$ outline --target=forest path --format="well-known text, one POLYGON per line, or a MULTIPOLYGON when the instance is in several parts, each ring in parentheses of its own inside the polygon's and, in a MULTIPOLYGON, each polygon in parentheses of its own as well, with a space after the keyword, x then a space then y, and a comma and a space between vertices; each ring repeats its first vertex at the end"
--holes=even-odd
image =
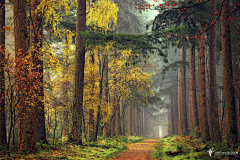
POLYGON ((157 139, 147 139, 141 142, 137 143, 135 143, 128 144, 127 143, 128 149, 119 156, 115 158, 111 159, 114 160, 150 160, 151 158, 150 156, 151 152, 154 148, 157 142, 157 139))

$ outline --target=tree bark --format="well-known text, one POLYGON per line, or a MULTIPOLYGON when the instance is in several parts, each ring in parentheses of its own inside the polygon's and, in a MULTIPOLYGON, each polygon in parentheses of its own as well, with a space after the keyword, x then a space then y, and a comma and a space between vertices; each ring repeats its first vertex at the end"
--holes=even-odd
POLYGON ((222 6, 221 26, 221 30, 222 50, 223 70, 224 85, 224 89, 225 101, 226 110, 227 136, 227 144, 228 146, 236 144, 238 141, 237 124, 236 117, 235 98, 234 89, 233 78, 232 61, 231 44, 230 29, 229 12, 229 1, 227 0, 221 0, 222 6))
POLYGON ((173 121, 174 127, 173 134, 177 135, 178 133, 178 114, 177 99, 177 95, 176 94, 172 97, 174 98, 173 101, 174 108, 173 109, 173 121))
POLYGON ((75 87, 74 98, 73 109, 73 113, 72 117, 73 125, 71 129, 71 139, 77 144, 82 145, 82 126, 83 106, 83 98, 84 78, 84 74, 85 54, 85 47, 83 46, 84 42, 82 36, 78 33, 81 31, 85 31, 86 29, 86 1, 84 0, 77 0, 78 5, 77 8, 77 14, 76 35, 76 43, 75 64, 75 87))
MULTIPOLYGON (((88 131, 89 137, 88 141, 90 142, 94 141, 94 99, 93 101, 94 94, 95 80, 94 71, 92 67, 90 72, 91 78, 90 77, 91 92, 90 90, 91 97, 90 104, 88 112, 89 112, 88 115, 88 131)), ((94 65, 94 53, 91 53, 90 58, 90 64, 94 65)))
POLYGON ((33 58, 33 64, 35 68, 34 71, 38 76, 34 78, 34 82, 38 85, 37 86, 34 90, 34 94, 35 92, 36 96, 34 99, 36 105, 34 108, 33 114, 34 130, 35 138, 36 142, 43 141, 43 143, 47 143, 46 134, 45 123, 44 104, 43 100, 44 100, 43 79, 43 59, 42 61, 43 54, 41 50, 42 48, 42 40, 43 28, 42 24, 43 18, 42 12, 39 8, 37 11, 37 8, 40 4, 40 0, 31 0, 30 5, 31 3, 31 10, 30 31, 30 36, 31 50, 33 58))
POLYGON ((133 107, 132 110, 132 134, 135 135, 136 135, 136 107, 133 107))
POLYGON ((199 125, 197 102, 196 91, 196 83, 195 66, 195 43, 193 42, 189 45, 191 46, 190 53, 190 105, 192 113, 192 122, 194 130, 195 137, 196 137, 200 138, 198 130, 196 129, 199 125))
POLYGON ((119 135, 121 134, 121 119, 120 110, 120 106, 117 102, 116 107, 117 107, 116 112, 116 134, 119 135))
MULTIPOLYGON (((95 140, 94 127, 94 108, 93 103, 94 105, 94 100, 90 100, 90 102, 88 118, 89 121, 88 122, 89 126, 88 124, 88 133, 89 137, 88 138, 90 139, 87 139, 91 142, 95 140)), ((90 82, 91 88, 90 95, 91 93, 91 98, 95 97, 94 96, 95 80, 94 71, 92 67, 90 72, 91 77, 90 82)), ((90 57, 90 64, 94 65, 94 54, 95 53, 91 52, 90 57)), ((91 4, 95 2, 95 0, 92 0, 91 4)))
MULTIPOLYGON (((217 95, 217 91, 216 72, 216 25, 213 25, 211 29, 210 30, 209 51, 209 58, 208 62, 209 70, 209 103, 210 117, 211 135, 211 139, 213 143, 217 143, 221 144, 222 140, 222 138, 220 132, 219 123, 218 110, 217 95)), ((211 3, 212 9, 212 14, 215 14, 216 10, 216 0, 211 0, 210 5, 211 3)), ((215 16, 212 17, 214 17, 213 21, 215 21, 215 16)))
POLYGON ((1 0, 0 3, 0 9, 1 7, 0 14, 0 46, 1 44, 0 53, 0 87, 1 85, 0 92, 0 129, 0 145, 5 145, 7 144, 6 133, 6 127, 5 110, 5 82, 4 69, 5 61, 4 63, 5 57, 5 31, 3 28, 5 25, 5 0, 1 0))
MULTIPOLYGON (((68 82, 67 78, 68 74, 67 61, 64 63, 63 76, 62 74, 64 81, 62 85, 62 94, 63 92, 62 99, 63 106, 62 111, 62 137, 66 137, 65 136, 69 137, 69 115, 68 102, 67 98, 68 99, 67 95, 68 93, 68 85, 67 87, 68 82)), ((65 40, 66 38, 65 47, 65 48, 66 53, 69 49, 67 35, 67 33, 65 33, 65 40)), ((68 59, 68 55, 67 56, 66 54, 65 59, 68 59)))
POLYGON ((199 46, 200 51, 199 53, 198 60, 199 78, 199 111, 200 121, 201 137, 203 141, 209 141, 210 139, 209 127, 208 123, 207 112, 206 99, 206 95, 205 76, 205 33, 201 27, 201 24, 199 24, 199 29, 201 33, 200 37, 199 46))
MULTIPOLYGON (((183 126, 182 130, 184 131, 182 131, 184 135, 187 135, 188 133, 188 128, 187 113, 186 98, 186 78, 185 80, 186 74, 186 68, 184 65, 182 68, 181 79, 182 85, 181 83, 182 93, 182 106, 181 104, 182 108, 182 128, 183 126)), ((183 47, 182 56, 182 60, 185 61, 186 61, 186 42, 184 42, 183 47)))
POLYGON ((17 93, 18 93, 17 97, 18 119, 19 151, 22 152, 25 150, 27 151, 34 152, 35 150, 35 142, 33 126, 32 117, 32 113, 33 111, 29 103, 27 103, 28 99, 30 99, 29 92, 30 94, 29 83, 29 79, 27 70, 25 66, 25 64, 22 64, 23 58, 24 60, 27 55, 28 49, 28 34, 27 30, 26 7, 26 0, 14 0, 13 2, 14 14, 14 30, 15 44, 16 62, 16 66, 20 66, 17 68, 19 72, 17 73, 19 77, 17 79, 17 93), (25 77, 25 79, 20 79, 21 77, 25 77))
POLYGON ((107 126, 108 118, 108 91, 109 91, 108 86, 108 54, 104 54, 103 71, 103 103, 102 107, 103 117, 103 121, 104 125, 103 130, 103 137, 106 137, 108 130, 108 124, 107 126))
MULTIPOLYGON (((182 122, 181 107, 181 88, 182 90, 181 85, 182 85, 181 80, 181 70, 182 69, 178 68, 178 132, 180 135, 183 134, 182 127, 182 122)), ((181 60, 181 54, 179 51, 179 60, 181 60)))
POLYGON ((128 133, 129 135, 133 135, 132 124, 133 119, 132 121, 133 116, 132 118, 132 111, 133 113, 132 109, 133 110, 131 105, 129 105, 128 119, 128 133))
MULTIPOLYGON (((115 69, 113 69, 113 80, 112 87, 113 85, 112 89, 113 87, 112 92, 113 92, 112 103, 112 115, 113 117, 111 123, 111 135, 116 135, 116 120, 117 114, 121 113, 116 110, 118 110, 117 99, 117 93, 116 84, 117 82, 116 73, 115 69)), ((117 48, 114 48, 114 57, 118 56, 117 55, 117 48)), ((115 65, 115 61, 114 64, 113 68, 115 67, 116 63, 115 65)), ((115 30, 115 26, 114 25, 113 30, 115 30)))
POLYGON ((121 117, 121 130, 122 128, 121 134, 125 136, 126 134, 126 109, 124 101, 122 95, 120 98, 120 103, 121 117))

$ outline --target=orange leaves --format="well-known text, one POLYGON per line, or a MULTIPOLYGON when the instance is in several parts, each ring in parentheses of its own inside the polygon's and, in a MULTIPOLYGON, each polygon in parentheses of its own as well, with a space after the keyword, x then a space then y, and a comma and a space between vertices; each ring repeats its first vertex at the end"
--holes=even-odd
POLYGON ((2 28, 6 31, 10 31, 11 29, 9 28, 11 27, 5 26, 2 28))

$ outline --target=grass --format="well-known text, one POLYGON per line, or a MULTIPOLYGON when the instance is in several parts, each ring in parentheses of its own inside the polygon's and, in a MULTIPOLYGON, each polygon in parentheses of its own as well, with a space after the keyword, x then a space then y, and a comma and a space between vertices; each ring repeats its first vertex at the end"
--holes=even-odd
MULTIPOLYGON (((34 159, 38 160, 59 159, 71 159, 78 160, 76 159, 86 160, 97 159, 95 160, 109 159, 115 157, 120 154, 127 149, 126 143, 134 143, 139 142, 145 139, 146 138, 135 136, 113 136, 115 137, 111 137, 105 138, 99 137, 97 142, 89 142, 83 141, 84 146, 80 146, 69 143, 62 143, 62 139, 58 139, 60 140, 55 144, 57 145, 50 145, 42 144, 38 143, 36 147, 38 148, 38 152, 37 152, 33 154, 19 154, 16 152, 12 152, 11 154, 11 158, 17 159, 34 159)), ((6 155, 1 155, 1 159, 5 159, 10 158, 6 155)))
POLYGON ((236 151, 240 144, 236 144, 231 150, 231 148, 227 148, 225 142, 221 145, 218 145, 210 143, 205 144, 200 140, 202 139, 195 139, 189 136, 171 136, 173 137, 159 138, 155 150, 152 151, 151 156, 156 159, 173 160, 188 159, 192 160, 199 159, 203 160, 212 159, 229 159, 227 158, 234 159, 240 159, 240 155, 238 155, 238 157, 231 156, 233 157, 229 157, 225 155, 223 156, 218 156, 214 155, 210 158, 207 151, 211 148, 214 148, 214 152, 217 152, 236 151), (183 151, 183 154, 175 156, 169 156, 165 154, 167 150, 168 151, 174 152, 178 151, 179 150, 183 151), (205 148, 205 149, 198 152, 193 151, 197 148, 201 148, 201 149, 205 148))

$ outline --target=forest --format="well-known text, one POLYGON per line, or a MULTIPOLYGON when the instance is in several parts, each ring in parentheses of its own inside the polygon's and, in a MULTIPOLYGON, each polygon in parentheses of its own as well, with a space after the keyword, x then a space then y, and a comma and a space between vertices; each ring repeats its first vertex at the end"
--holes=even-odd
POLYGON ((240 0, 163 0, 159 1, 154 0, 53 0, 0 0, 0 98, 0 159, 98 159, 144 159, 240 159, 240 0))

